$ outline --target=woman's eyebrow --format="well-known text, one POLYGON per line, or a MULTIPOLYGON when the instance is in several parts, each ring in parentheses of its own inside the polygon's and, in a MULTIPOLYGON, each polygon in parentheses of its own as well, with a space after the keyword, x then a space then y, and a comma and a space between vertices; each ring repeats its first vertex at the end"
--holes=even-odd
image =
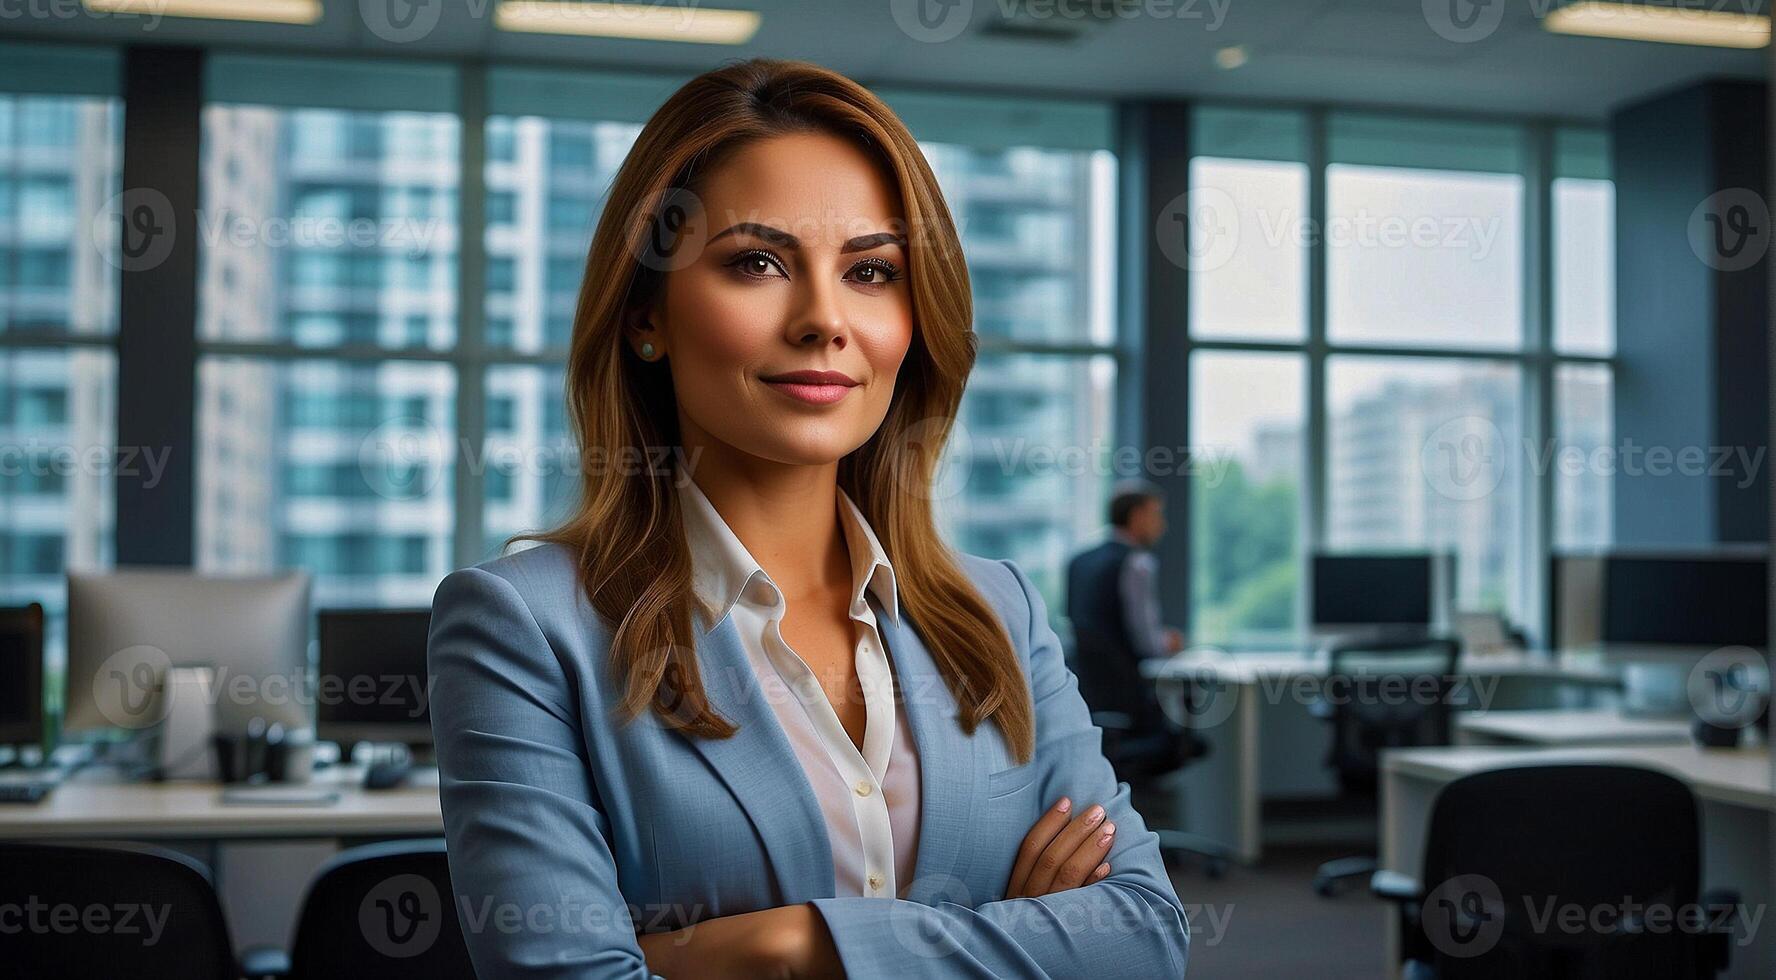
POLYGON ((850 239, 841 247, 841 253, 846 253, 866 250, 887 244, 906 245, 906 239, 904 235, 894 232, 880 232, 850 239))
POLYGON ((799 247, 799 240, 792 234, 767 225, 755 222, 739 222, 711 237, 708 243, 712 244, 725 237, 740 234, 751 234, 772 244, 791 249, 799 247))

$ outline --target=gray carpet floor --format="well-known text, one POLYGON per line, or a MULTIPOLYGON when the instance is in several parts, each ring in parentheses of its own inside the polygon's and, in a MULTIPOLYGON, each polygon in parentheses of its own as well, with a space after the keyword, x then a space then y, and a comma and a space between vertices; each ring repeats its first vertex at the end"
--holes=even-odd
POLYGON ((1370 897, 1365 889, 1353 889, 1333 899, 1322 899, 1311 890, 1312 873, 1321 861, 1352 854, 1352 848, 1268 848, 1261 867, 1232 866, 1220 881, 1209 880, 1197 867, 1181 866, 1172 872, 1175 889, 1191 915, 1192 937, 1187 976, 1192 980, 1207 978, 1375 978, 1385 975, 1383 945, 1386 906, 1370 897))

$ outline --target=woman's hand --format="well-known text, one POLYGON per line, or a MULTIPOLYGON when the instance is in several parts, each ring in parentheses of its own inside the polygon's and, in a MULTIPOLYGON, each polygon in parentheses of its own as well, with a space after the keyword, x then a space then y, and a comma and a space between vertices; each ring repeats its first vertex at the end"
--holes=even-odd
POLYGON ((830 934, 820 913, 809 903, 709 919, 672 932, 641 935, 637 937, 650 971, 672 980, 682 977, 713 978, 772 978, 776 980, 811 980, 843 977, 843 969, 830 934))
POLYGON ((1105 821, 1105 810, 1095 803, 1077 816, 1069 819, 1073 801, 1064 797, 1039 818, 1023 840, 1008 883, 1006 898, 1036 897, 1093 883, 1108 875, 1110 868, 1105 860, 1114 838, 1115 825, 1105 821))

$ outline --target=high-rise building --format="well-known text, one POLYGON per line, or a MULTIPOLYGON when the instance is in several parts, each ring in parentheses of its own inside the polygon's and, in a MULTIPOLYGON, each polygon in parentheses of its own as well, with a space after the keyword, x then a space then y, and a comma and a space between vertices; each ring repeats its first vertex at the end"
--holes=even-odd
MULTIPOLYGON (((106 345, 14 348, 0 352, 0 558, 0 604, 42 602, 47 610, 50 657, 59 660, 65 633, 64 570, 107 566, 113 559, 114 483, 119 457, 115 450, 115 356, 106 345)), ((117 320, 118 230, 103 218, 120 188, 120 110, 113 99, 0 94, 0 330, 98 337, 115 333, 117 320)))

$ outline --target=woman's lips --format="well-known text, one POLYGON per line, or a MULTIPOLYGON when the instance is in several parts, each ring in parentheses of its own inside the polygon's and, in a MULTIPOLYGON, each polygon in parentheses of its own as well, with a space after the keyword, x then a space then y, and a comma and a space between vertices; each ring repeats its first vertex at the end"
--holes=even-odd
POLYGON ((808 404, 827 405, 842 400, 858 382, 839 371, 795 371, 762 378, 766 384, 787 396, 808 404))
POLYGON ((837 402, 845 397, 854 386, 841 384, 780 381, 767 381, 766 384, 789 397, 811 404, 825 405, 837 402))

